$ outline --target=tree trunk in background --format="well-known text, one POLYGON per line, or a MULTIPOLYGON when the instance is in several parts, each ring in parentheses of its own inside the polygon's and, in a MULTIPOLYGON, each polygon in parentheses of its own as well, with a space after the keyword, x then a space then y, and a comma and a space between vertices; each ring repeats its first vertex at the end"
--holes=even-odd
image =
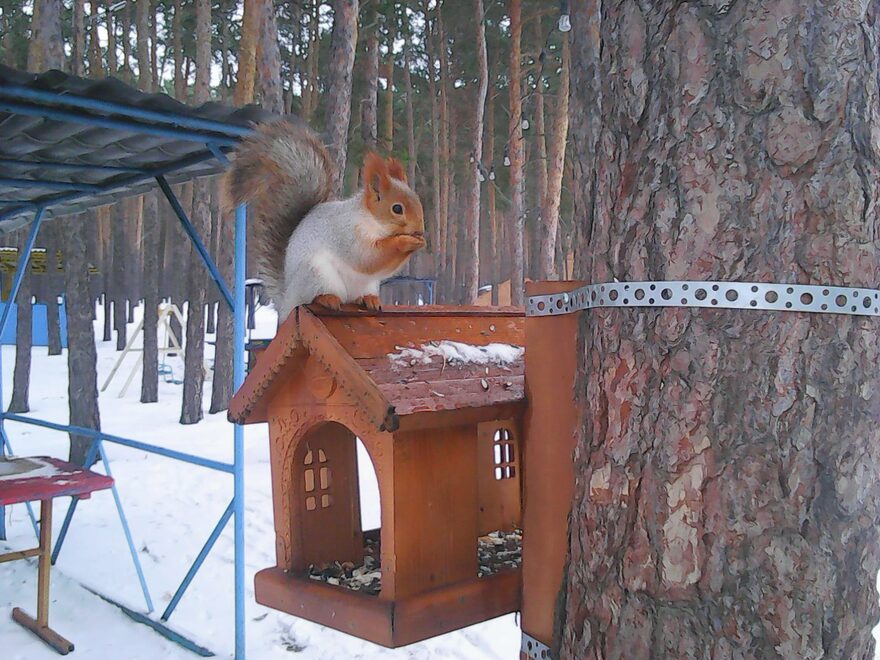
POLYGON ((535 119, 533 130, 534 139, 530 142, 528 158, 524 158, 524 162, 528 164, 528 169, 537 172, 537 181, 534 204, 524 202, 525 207, 537 210, 534 217, 529 220, 532 231, 530 236, 526 227, 526 244, 529 250, 526 260, 529 266, 526 270, 527 276, 533 279, 540 279, 539 259, 532 258, 546 239, 544 235, 545 213, 548 185, 548 132, 546 118, 545 71, 553 72, 553 53, 545 48, 545 37, 543 33, 541 17, 538 16, 535 22, 535 47, 540 54, 537 79, 534 91, 535 119))
POLYGON ((105 17, 105 24, 107 32, 107 62, 109 75, 114 76, 118 73, 116 29, 116 24, 113 16, 111 10, 114 4, 114 0, 106 0, 104 13, 105 17))
POLYGON ((158 29, 157 22, 158 3, 154 0, 150 0, 150 35, 151 39, 150 48, 150 62, 152 81, 152 90, 159 90, 160 86, 159 74, 158 49, 158 29))
MULTIPOLYGON (((190 246, 189 255, 189 274, 186 297, 189 303, 187 315, 184 376, 180 424, 194 424, 203 418, 202 400, 204 377, 204 322, 207 280, 206 271, 194 246, 190 246)), ((197 0, 196 9, 197 58, 194 101, 197 105, 206 102, 209 98, 210 67, 211 11, 210 0, 197 0)), ((211 182, 203 177, 193 182, 193 197, 191 219, 194 230, 203 239, 210 234, 211 220, 210 195, 211 182)))
MULTIPOLYGON (((172 23, 172 47, 174 55, 174 95, 176 99, 182 102, 186 102, 186 96, 187 80, 185 76, 184 65, 184 58, 182 38, 183 36, 183 9, 181 0, 174 0, 173 5, 174 9, 172 23)), ((242 44, 242 58, 245 54, 244 48, 245 44, 246 34, 243 29, 242 44)), ((245 20, 247 16, 248 7, 246 2, 245 7, 245 20)))
POLYGON ((494 113, 496 92, 493 85, 487 103, 485 140, 484 144, 483 161, 485 166, 489 168, 490 176, 486 183, 487 189, 487 213, 489 244, 488 257, 489 271, 488 275, 491 286, 490 300, 492 305, 498 305, 498 286, 499 282, 498 271, 498 254, 496 206, 496 190, 495 181, 490 177, 494 169, 495 129, 494 113))
POLYGON ((257 43, 259 37, 258 33, 262 23, 263 11, 262 6, 266 0, 244 0, 244 12, 241 30, 241 37, 239 45, 237 79, 234 98, 235 105, 243 105, 253 101, 255 90, 257 43))
POLYGON ((58 296, 63 292, 63 275, 60 271, 58 254, 59 250, 58 224, 54 222, 47 222, 40 229, 40 242, 45 248, 45 272, 40 279, 40 285, 37 290, 33 292, 37 297, 38 302, 45 305, 46 311, 47 333, 47 351, 49 356, 56 356, 61 354, 62 348, 59 307, 57 303, 58 296))
POLYGON ((367 7, 364 21, 368 31, 365 43, 365 90, 361 108, 361 129, 363 142, 366 150, 375 150, 377 142, 378 120, 377 108, 378 94, 379 53, 378 44, 378 15, 376 9, 378 0, 367 0, 367 7))
POLYGON ((127 264, 126 259, 126 228, 129 221, 127 198, 115 203, 110 209, 111 219, 112 267, 113 327, 116 332, 116 351, 123 350, 127 341, 127 324, 126 289, 125 285, 127 264))
POLYGON ((394 58, 393 47, 396 36, 396 7, 392 2, 385 17, 387 28, 387 41, 388 53, 384 67, 384 76, 386 80, 386 85, 383 95, 383 129, 382 138, 383 150, 388 154, 392 153, 394 148, 394 58))
MULTIPOLYGON (((408 157, 407 168, 408 178, 411 186, 415 186, 417 158, 414 117, 414 95, 411 72, 411 58, 412 38, 409 27, 405 31, 404 58, 404 83, 406 98, 405 110, 406 118, 407 144, 408 157)), ((416 256, 422 253, 417 253, 416 256)))
MULTIPOLYGON (((205 269, 197 252, 194 247, 190 251, 190 263, 187 299, 189 303, 187 315, 185 354, 185 366, 180 424, 196 424, 203 417, 202 398, 204 379, 204 317, 207 279, 205 269)), ((205 236, 210 225, 209 182, 204 179, 199 179, 194 182, 193 205, 191 219, 193 225, 200 236, 205 236)))
MULTIPOLYGON (((584 316, 581 326, 584 354, 578 381, 584 426, 574 457, 575 483, 567 576, 558 611, 560 657, 874 658, 873 627, 880 616, 876 587, 880 556, 880 396, 880 339, 875 318, 839 315, 682 309, 601 309, 584 316)), ((879 16, 877 3, 829 3, 813 1, 794 3, 629 3, 572 3, 572 144, 575 151, 576 218, 589 225, 589 251, 578 275, 590 281, 708 279, 825 284, 875 288, 880 277, 877 142, 879 16)))
POLYGON ((448 43, 443 21, 442 4, 437 9, 438 48, 440 61, 440 126, 442 183, 440 207, 441 228, 440 233, 440 256, 437 269, 441 274, 441 292, 445 300, 451 300, 455 284, 454 273, 455 251, 451 248, 454 242, 453 238, 456 224, 451 225, 450 208, 451 187, 452 183, 451 160, 452 153, 451 148, 448 98, 449 92, 449 78, 448 43))
POLYGON ((315 1, 311 5, 310 17, 308 33, 309 37, 306 66, 307 74, 303 92, 303 104, 302 117, 306 122, 310 122, 317 105, 318 69, 319 57, 319 2, 315 1))
POLYGON ((511 305, 523 305, 524 269, 523 240, 524 236, 523 195, 523 154, 521 117, 522 113, 521 62, 521 43, 522 29, 520 0, 508 0, 508 12, 510 19, 509 109, 510 113, 508 155, 510 163, 509 178, 509 188, 511 192, 511 206, 512 232, 511 230, 513 266, 511 278, 511 305))
POLYGON ((100 45, 100 41, 98 37, 97 27, 99 12, 98 10, 99 6, 98 0, 91 0, 90 5, 90 12, 88 24, 89 46, 89 76, 93 78, 97 78, 103 75, 103 65, 100 45))
POLYGON ((86 55, 85 42, 85 27, 84 0, 74 0, 73 5, 73 24, 72 45, 70 67, 71 73, 76 76, 84 76, 86 55))
MULTIPOLYGON (((264 0, 262 10, 262 27, 260 31, 261 37, 258 42, 257 70, 262 108, 273 113, 283 114, 284 108, 283 91, 281 77, 281 57, 278 42, 278 30, 275 15, 273 0, 264 0)), ((207 45, 210 49, 210 40, 207 45)))
MULTIPOLYGON (((232 368, 233 364, 233 315, 225 299, 220 299, 217 310, 217 324, 214 369, 211 400, 209 412, 213 414, 226 409, 233 394, 232 368)), ((217 257, 217 263, 224 281, 231 283, 234 278, 234 220, 230 213, 224 213, 221 206, 217 205, 215 209, 217 229, 219 235, 217 257)), ((215 194, 220 193, 220 184, 218 180, 215 194)))
POLYGON ((563 177, 565 162, 569 123, 569 95, 570 57, 568 35, 564 33, 562 39, 560 84, 557 94, 556 110, 547 166, 547 188, 542 203, 543 229, 541 233, 540 258, 538 277, 542 279, 555 279, 559 276, 555 257, 556 253, 563 177))
POLYGON ((123 64, 120 76, 123 81, 131 84, 132 78, 131 55, 132 54, 131 45, 131 9, 130 2, 125 2, 118 9, 121 15, 122 30, 123 64))
POLYGON ((150 64, 150 13, 151 5, 150 0, 138 0, 136 7, 136 33, 138 76, 138 87, 143 91, 152 91, 152 68, 150 64))
MULTIPOLYGON (((66 221, 65 262, 68 351, 68 395, 70 424, 100 431, 100 415, 98 401, 96 350, 92 317, 94 302, 90 294, 87 254, 87 242, 93 223, 98 221, 93 211, 66 221)), ((70 434, 69 461, 83 466, 92 438, 70 434)))
POLYGON ((158 307, 160 299, 159 292, 159 248, 160 222, 157 193, 149 193, 144 198, 144 212, 142 240, 144 308, 143 315, 143 358, 141 393, 140 402, 145 403, 157 402, 158 397, 158 307))
MULTIPOLYGON (((442 191, 441 168, 441 141, 442 125, 440 111, 440 102, 435 70, 437 60, 436 53, 436 19, 428 22, 425 47, 429 70, 428 78, 429 92, 431 98, 432 172, 432 203, 433 219, 429 233, 429 248, 433 256, 434 270, 435 274, 440 272, 442 267, 442 210, 441 203, 442 191)), ((423 0, 423 13, 428 17, 428 0, 423 0)))
MULTIPOLYGON (((24 278, 15 301, 17 306, 16 325, 16 350, 14 366, 13 387, 8 411, 14 413, 24 413, 29 412, 29 393, 32 341, 32 297, 33 277, 30 264, 25 272, 24 278)), ((19 261, 26 257, 24 249, 29 228, 21 230, 18 242, 19 248, 19 261)))
POLYGON ((480 170, 480 161, 483 151, 483 136, 486 101, 488 86, 488 67, 483 0, 474 0, 474 8, 476 20, 476 38, 478 81, 471 131, 472 144, 469 160, 473 161, 466 182, 464 235, 461 270, 462 295, 463 303, 474 304, 477 299, 479 286, 480 202, 481 193, 480 170))
POLYGON ((335 193, 340 194, 346 165, 347 145, 351 106, 352 84, 352 76, 357 38, 358 0, 333 0, 334 20, 332 35, 327 90, 326 133, 328 137, 328 148, 336 167, 335 193))
POLYGON ((28 71, 41 71, 51 69, 63 69, 64 57, 61 20, 62 4, 61 0, 35 0, 32 21, 32 29, 28 55, 28 71))

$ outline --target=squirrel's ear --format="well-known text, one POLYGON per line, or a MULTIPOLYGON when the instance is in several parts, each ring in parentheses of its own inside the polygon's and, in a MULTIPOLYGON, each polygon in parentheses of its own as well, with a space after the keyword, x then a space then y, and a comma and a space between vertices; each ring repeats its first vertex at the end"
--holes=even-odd
POLYGON ((368 152, 365 157, 364 161, 363 176, 364 186, 377 193, 386 191, 389 186, 389 177, 388 168, 385 160, 380 156, 373 152, 368 152))
POLYGON ((387 165, 388 175, 392 178, 406 183, 407 181, 406 174, 401 162, 396 158, 391 157, 387 159, 387 165))

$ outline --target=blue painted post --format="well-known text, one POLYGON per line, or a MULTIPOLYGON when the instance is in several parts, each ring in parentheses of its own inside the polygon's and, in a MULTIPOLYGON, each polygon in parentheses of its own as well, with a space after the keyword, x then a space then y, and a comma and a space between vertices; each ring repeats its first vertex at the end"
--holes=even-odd
MULTIPOLYGON (((36 212, 31 229, 22 252, 20 254, 9 296, 0 319, 0 335, 1 337, 8 321, 10 311, 20 289, 27 269, 29 265, 31 253, 44 216, 44 209, 40 208, 36 212)), ((5 431, 3 407, 2 346, 0 346, 0 455, 5 455, 7 447, 12 454, 12 449, 5 431)), ((5 513, 5 507, 0 507, 0 540, 6 540, 5 513)), ((30 504, 27 502, 27 508, 35 533, 39 537, 36 519, 30 504)))
MULTIPOLYGON (((245 562, 244 551, 244 486, 243 427, 236 423, 234 430, 234 535, 235 561, 234 571, 235 581, 235 660, 245 660, 246 654, 245 634, 244 571, 245 562)), ((246 233, 247 211, 245 204, 236 207, 235 224, 235 258, 233 364, 233 380, 234 390, 238 391, 244 380, 245 366, 244 344, 245 328, 246 233)))

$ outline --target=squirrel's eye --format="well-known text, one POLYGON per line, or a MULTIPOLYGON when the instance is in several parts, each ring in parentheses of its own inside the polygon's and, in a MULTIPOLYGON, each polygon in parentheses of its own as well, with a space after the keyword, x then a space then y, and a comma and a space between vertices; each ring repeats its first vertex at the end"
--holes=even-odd
POLYGON ((400 204, 394 204, 391 209, 394 214, 398 215, 402 215, 404 210, 402 205, 400 204))

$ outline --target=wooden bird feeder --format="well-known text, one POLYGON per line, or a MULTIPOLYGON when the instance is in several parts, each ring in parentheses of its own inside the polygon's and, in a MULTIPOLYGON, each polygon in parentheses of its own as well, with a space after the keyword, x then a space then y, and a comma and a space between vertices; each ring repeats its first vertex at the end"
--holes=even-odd
POLYGON ((254 580, 257 602, 389 647, 398 647, 520 609, 519 530, 521 523, 520 446, 524 409, 523 356, 524 324, 523 310, 486 308, 400 308, 376 313, 357 311, 334 313, 299 307, 281 326, 275 338, 257 354, 247 378, 230 405, 230 421, 269 424, 276 551, 276 565, 259 572, 254 580), (381 529, 363 531, 360 516, 357 438, 363 442, 376 472, 381 502, 381 529), (357 576, 369 575, 370 568, 381 577, 371 590, 349 588, 357 576), (502 559, 488 567, 480 562, 488 540, 502 559))

